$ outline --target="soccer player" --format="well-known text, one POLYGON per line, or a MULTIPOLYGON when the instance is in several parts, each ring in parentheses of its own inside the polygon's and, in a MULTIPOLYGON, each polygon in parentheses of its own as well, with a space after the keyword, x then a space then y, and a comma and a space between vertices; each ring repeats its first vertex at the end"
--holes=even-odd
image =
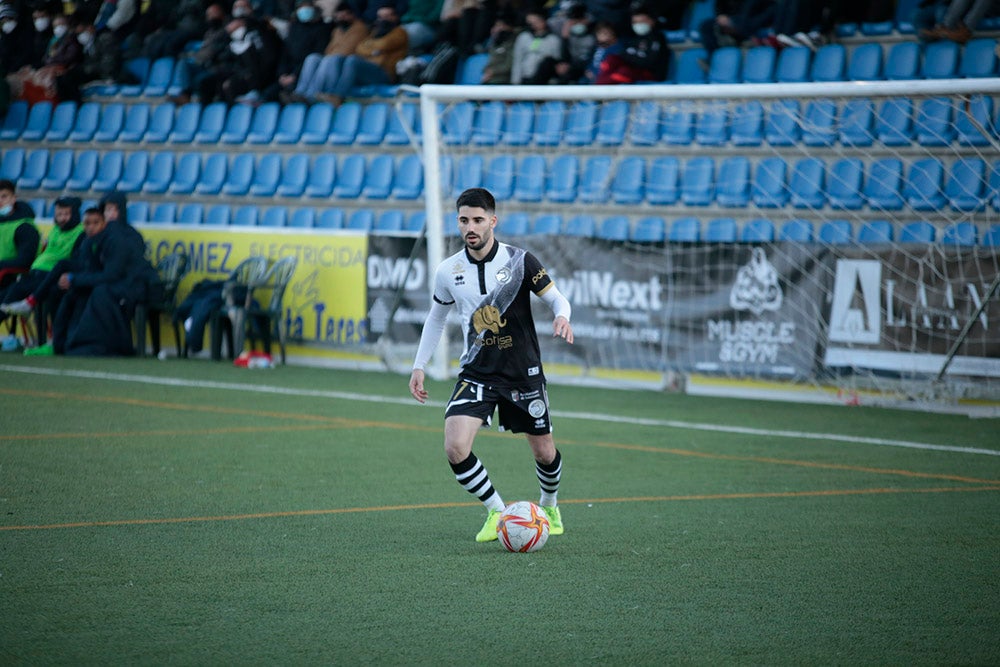
POLYGON ((497 522, 505 504, 491 482, 485 468, 472 451, 473 442, 479 428, 490 425, 494 410, 498 408, 500 429, 525 433, 533 454, 541 490, 540 503, 550 521, 550 536, 564 533, 557 497, 562 467, 561 455, 553 441, 546 387, 536 331, 530 307, 531 292, 541 298, 554 312, 553 334, 572 344, 571 307, 538 260, 526 250, 502 243, 493 235, 497 222, 495 198, 487 189, 473 188, 462 193, 456 201, 458 228, 466 246, 437 267, 430 313, 424 325, 409 384, 410 393, 422 404, 427 400, 424 370, 444 330, 449 309, 457 305, 465 333, 460 375, 445 411, 445 453, 459 484, 482 502, 488 511, 486 522, 475 538, 479 543, 497 540, 497 522))

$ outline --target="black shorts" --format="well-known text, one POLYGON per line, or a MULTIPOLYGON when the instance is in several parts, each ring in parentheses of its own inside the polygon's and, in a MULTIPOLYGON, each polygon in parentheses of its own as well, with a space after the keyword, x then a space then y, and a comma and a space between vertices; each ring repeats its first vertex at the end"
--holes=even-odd
POLYGON ((499 412, 499 430, 536 435, 542 435, 552 432, 546 386, 544 382, 517 389, 508 388, 504 389, 495 388, 469 380, 459 379, 447 406, 445 416, 464 415, 480 418, 485 426, 489 426, 495 409, 499 412))

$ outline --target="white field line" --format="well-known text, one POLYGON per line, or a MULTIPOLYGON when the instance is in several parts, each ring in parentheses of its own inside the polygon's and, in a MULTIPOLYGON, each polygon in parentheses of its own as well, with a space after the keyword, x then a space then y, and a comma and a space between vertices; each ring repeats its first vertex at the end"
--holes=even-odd
MULTIPOLYGON (((606 414, 573 412, 552 410, 553 416, 561 418, 657 427, 758 436, 828 441, 991 456, 1000 456, 1000 450, 936 444, 902 440, 855 436, 832 433, 815 433, 798 431, 754 428, 672 420, 652 419, 606 414)), ((0 370, 27 374, 85 378, 89 379, 193 388, 217 389, 265 394, 317 397, 384 404, 388 403, 419 407, 411 397, 376 396, 342 391, 297 389, 267 385, 246 385, 234 383, 90 371, 0 365, 0 370)), ((444 408, 445 403, 430 401, 426 405, 444 408)))

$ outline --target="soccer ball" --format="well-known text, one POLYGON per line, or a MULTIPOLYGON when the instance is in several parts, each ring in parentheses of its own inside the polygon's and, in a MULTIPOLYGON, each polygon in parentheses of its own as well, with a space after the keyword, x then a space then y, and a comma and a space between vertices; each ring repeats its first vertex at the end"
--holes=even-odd
POLYGON ((499 541, 510 552, 530 552, 538 550, 546 543, 549 533, 549 522, 545 513, 539 506, 527 501, 519 501, 506 506, 498 521, 497 530, 499 541))

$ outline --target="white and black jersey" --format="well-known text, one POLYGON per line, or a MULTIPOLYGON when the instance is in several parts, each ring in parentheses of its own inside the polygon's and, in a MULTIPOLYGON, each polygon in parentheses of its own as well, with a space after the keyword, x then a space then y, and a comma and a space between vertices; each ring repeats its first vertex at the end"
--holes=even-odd
POLYGON ((464 348, 460 363, 462 377, 494 386, 516 387, 544 380, 538 340, 530 306, 530 293, 541 296, 553 286, 553 281, 536 257, 523 249, 505 244, 498 241, 489 255, 481 261, 472 258, 464 248, 441 263, 436 272, 433 299, 444 306, 457 305, 464 330, 464 348))

